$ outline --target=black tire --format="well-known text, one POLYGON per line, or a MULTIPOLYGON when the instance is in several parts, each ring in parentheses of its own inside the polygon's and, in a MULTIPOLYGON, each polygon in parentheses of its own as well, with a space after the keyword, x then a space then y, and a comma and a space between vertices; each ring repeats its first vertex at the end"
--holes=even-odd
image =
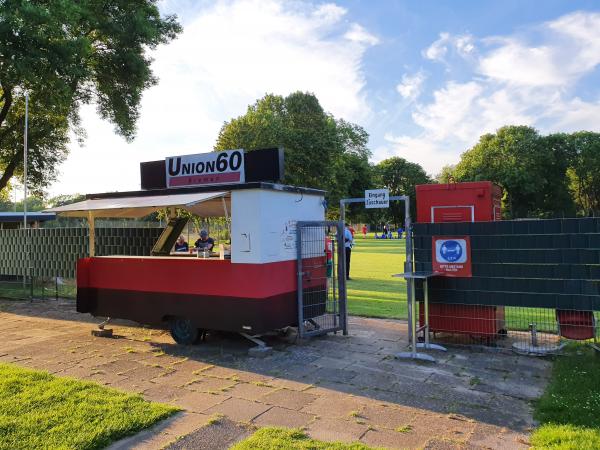
POLYGON ((197 340, 199 336, 199 331, 197 327, 188 319, 182 318, 173 318, 170 323, 170 333, 173 338, 178 344, 185 345, 189 345, 194 344, 197 340))

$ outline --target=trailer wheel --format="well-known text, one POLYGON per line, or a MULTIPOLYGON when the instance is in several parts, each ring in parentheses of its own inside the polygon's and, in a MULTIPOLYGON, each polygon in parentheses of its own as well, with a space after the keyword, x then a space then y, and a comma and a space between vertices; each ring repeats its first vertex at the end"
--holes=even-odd
POLYGON ((174 340, 179 344, 186 345, 190 345, 196 342, 198 338, 199 332, 198 328, 188 319, 180 318, 173 318, 170 323, 170 333, 174 340))

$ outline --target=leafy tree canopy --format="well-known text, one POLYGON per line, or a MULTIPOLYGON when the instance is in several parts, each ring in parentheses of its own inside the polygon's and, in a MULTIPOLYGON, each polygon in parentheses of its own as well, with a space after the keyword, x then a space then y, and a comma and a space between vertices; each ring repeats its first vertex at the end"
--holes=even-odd
MULTIPOLYGON (((410 197, 411 203, 411 215, 414 219, 416 211, 416 185, 433 183, 423 168, 418 164, 410 162, 403 158, 399 157, 393 157, 382 161, 375 168, 377 186, 387 188, 390 192, 390 196, 397 196, 406 195, 410 197)), ((391 220, 394 224, 399 225, 403 224, 404 220, 404 205, 400 202, 390 202, 389 216, 384 220, 391 220)))
POLYGON ((85 104, 95 104, 101 117, 114 124, 116 132, 129 140, 134 137, 142 92, 157 82, 150 68, 151 61, 148 51, 175 38, 181 29, 174 16, 161 17, 155 0, 39 0, 34 2, 19 0, 2 0, 0 4, 0 173, 0 191, 5 190, 10 179, 15 175, 21 176, 23 171, 22 150, 24 119, 24 91, 30 93, 29 162, 28 183, 38 192, 56 176, 56 167, 66 156, 70 130, 75 131, 81 140, 84 132, 79 127, 79 108, 85 104))
POLYGON ((558 135, 542 137, 535 129, 525 126, 507 126, 499 129, 495 134, 484 134, 474 147, 463 153, 453 172, 456 181, 491 181, 500 185, 504 191, 504 207, 508 217, 514 218, 529 217, 544 217, 567 216, 573 214, 573 203, 568 191, 566 172, 569 165, 569 153, 562 137, 558 135))
POLYGON ((283 146, 285 153, 285 183, 292 185, 320 188, 328 191, 328 200, 332 210, 336 210, 341 198, 364 195, 363 191, 370 186, 371 176, 369 163, 368 134, 362 127, 334 117, 330 114, 324 111, 315 95, 310 93, 295 92, 285 97, 271 94, 266 95, 248 108, 245 114, 225 123, 221 129, 214 150, 241 148, 249 151, 261 148, 283 146))
POLYGON ((570 187, 580 214, 594 216, 600 216, 600 133, 582 131, 567 135, 561 135, 571 159, 571 163, 568 173, 570 187))

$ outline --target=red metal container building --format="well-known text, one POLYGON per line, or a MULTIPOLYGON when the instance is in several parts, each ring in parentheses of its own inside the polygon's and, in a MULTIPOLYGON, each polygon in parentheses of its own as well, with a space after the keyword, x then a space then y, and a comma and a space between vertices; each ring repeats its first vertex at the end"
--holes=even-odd
POLYGON ((424 223, 457 222, 475 222, 501 220, 501 188, 489 181, 469 182, 461 183, 416 185, 417 222, 424 223))
MULTIPOLYGON (((417 185, 416 189, 417 223, 474 222, 501 220, 501 188, 489 181, 460 183, 417 185)), ((473 336, 494 338, 504 327, 504 306, 464 305, 437 303, 430 303, 429 308, 429 323, 430 331, 437 332, 468 334, 473 336)), ((419 310, 420 324, 424 323, 422 306, 419 310)))

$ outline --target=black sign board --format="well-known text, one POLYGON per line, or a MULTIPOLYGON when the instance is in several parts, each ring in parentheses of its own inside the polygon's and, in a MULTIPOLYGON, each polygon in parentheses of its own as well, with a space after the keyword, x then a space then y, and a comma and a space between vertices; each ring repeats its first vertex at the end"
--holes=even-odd
MULTIPOLYGON (((273 182, 277 183, 282 182, 284 174, 284 153, 282 148, 270 148, 245 152, 244 155, 245 182, 273 182)), ((144 190, 165 189, 167 187, 166 180, 166 175, 165 160, 140 163, 141 179, 141 188, 144 190)))

